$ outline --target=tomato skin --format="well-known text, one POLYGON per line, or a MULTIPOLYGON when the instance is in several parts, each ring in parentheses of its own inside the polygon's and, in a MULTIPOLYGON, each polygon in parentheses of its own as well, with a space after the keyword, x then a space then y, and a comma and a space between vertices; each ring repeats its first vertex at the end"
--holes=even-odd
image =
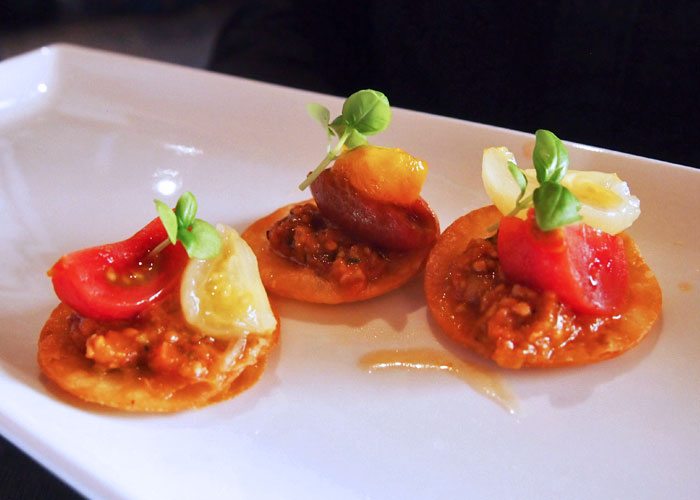
POLYGON ((622 238, 601 231, 585 224, 572 225, 551 231, 544 232, 537 227, 534 217, 534 212, 530 211, 527 220, 506 216, 500 222, 497 245, 502 271, 509 280, 541 291, 546 290, 555 292, 563 302, 569 305, 576 313, 612 315, 622 307, 628 288, 628 266, 622 238))
POLYGON ((180 276, 188 260, 187 254, 182 244, 169 245, 154 257, 149 256, 150 251, 168 238, 161 220, 157 217, 130 238, 123 241, 90 248, 64 255, 52 267, 49 272, 55 292, 59 299, 85 317, 100 320, 118 320, 131 318, 162 298, 179 283, 180 276), (127 277, 134 273, 140 273, 145 277, 140 280, 127 277))

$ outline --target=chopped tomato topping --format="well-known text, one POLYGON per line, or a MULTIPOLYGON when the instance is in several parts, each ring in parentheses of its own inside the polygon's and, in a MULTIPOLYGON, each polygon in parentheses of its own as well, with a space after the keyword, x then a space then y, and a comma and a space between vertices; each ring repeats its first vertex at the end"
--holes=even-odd
POLYGON ((85 317, 101 320, 126 319, 133 317, 163 297, 178 284, 181 273, 189 259, 182 244, 170 245, 155 255, 151 255, 152 250, 167 239, 167 234, 161 220, 156 218, 129 239, 119 242, 82 250, 65 255, 59 259, 49 271, 56 294, 66 304, 85 317))
POLYGON ((312 269, 320 276, 326 277, 342 286, 359 290, 364 289, 368 283, 377 279, 385 272, 390 258, 371 246, 363 243, 356 243, 341 230, 336 227, 322 215, 314 204, 307 203, 294 206, 288 216, 276 222, 267 232, 270 248, 279 255, 312 269))
POLYGON ((579 224, 545 232, 537 228, 532 209, 526 221, 515 217, 504 217, 500 223, 498 237, 498 253, 502 269, 506 277, 511 281, 543 291, 552 291, 576 312, 588 314, 613 314, 622 307, 628 284, 628 267, 622 238, 608 234, 585 224, 579 224))
POLYGON ((97 363, 110 369, 114 369, 131 364, 138 358, 141 345, 135 338, 138 331, 132 328, 129 328, 122 331, 108 330, 103 334, 95 334, 90 336, 85 343, 86 357, 93 360, 97 363))

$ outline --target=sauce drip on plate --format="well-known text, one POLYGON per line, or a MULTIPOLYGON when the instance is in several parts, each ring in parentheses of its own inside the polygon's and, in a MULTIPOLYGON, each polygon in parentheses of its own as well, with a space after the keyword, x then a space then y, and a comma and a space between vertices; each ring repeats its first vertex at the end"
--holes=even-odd
POLYGON ((517 402, 500 377, 492 371, 460 360, 442 351, 429 348, 415 348, 402 350, 381 350, 368 353, 361 357, 358 363, 360 367, 370 372, 389 369, 398 369, 408 371, 436 371, 447 372, 463 381, 480 394, 490 399, 498 404, 511 414, 515 414, 517 410, 517 402))

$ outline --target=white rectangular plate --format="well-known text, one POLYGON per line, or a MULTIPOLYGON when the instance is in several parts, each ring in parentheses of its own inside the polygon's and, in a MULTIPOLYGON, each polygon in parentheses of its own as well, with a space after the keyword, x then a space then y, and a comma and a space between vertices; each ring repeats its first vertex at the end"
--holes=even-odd
MULTIPOLYGON (((35 361, 37 334, 57 301, 45 272, 60 255, 77 248, 122 239, 154 216, 153 197, 173 202, 184 189, 197 194, 203 219, 228 223, 240 230, 277 207, 307 197, 295 187, 323 153, 324 133, 305 113, 306 102, 318 101, 339 112, 341 99, 74 47, 54 46, 0 63, 0 261, 4 267, 0 276, 0 431, 65 480, 89 497, 176 498, 392 498, 519 497, 542 498, 700 498, 698 463, 700 456, 700 231, 697 219, 700 173, 686 167, 570 144, 572 168, 616 171, 642 200, 643 214, 630 231, 663 287, 663 316, 641 346, 614 360, 582 368, 515 372, 493 369, 512 390, 520 408, 512 415, 458 379, 443 373, 368 372, 357 366, 361 355, 382 349, 437 348, 469 362, 480 362, 445 340, 428 319, 419 280, 385 297, 355 305, 324 307, 281 301, 282 341, 260 382, 235 399, 199 410, 172 415, 132 415, 73 406, 44 386, 35 361)), ((400 147, 428 161, 431 169, 424 193, 445 227, 458 216, 487 203, 480 181, 481 151, 488 145, 506 145, 524 162, 532 135, 397 109, 390 128, 377 142, 400 147)))

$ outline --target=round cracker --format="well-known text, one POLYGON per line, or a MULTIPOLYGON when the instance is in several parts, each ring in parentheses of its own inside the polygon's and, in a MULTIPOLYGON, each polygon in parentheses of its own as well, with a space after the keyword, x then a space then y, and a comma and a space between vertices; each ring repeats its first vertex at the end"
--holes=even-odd
MULTIPOLYGON (((265 365, 268 352, 278 342, 280 326, 279 317, 276 330, 268 336, 249 334, 239 357, 228 367, 223 360, 215 382, 192 382, 181 378, 161 375, 137 368, 107 370, 97 367, 70 338, 70 322, 74 311, 64 304, 59 304, 53 311, 42 329, 39 340, 38 362, 44 375, 65 391, 83 400, 122 410, 140 412, 172 412, 195 408, 232 397, 254 384, 261 374, 265 365)), ((233 340, 230 347, 221 355, 222 360, 228 351, 234 350, 233 340)))
POLYGON ((366 300, 389 292, 402 286, 423 269, 430 247, 400 253, 388 253, 390 262, 385 273, 379 278, 369 282, 367 286, 360 291, 346 289, 335 282, 318 275, 313 269, 298 264, 275 253, 270 247, 267 237, 267 231, 278 221, 286 217, 293 206, 314 202, 310 200, 304 202, 287 205, 264 217, 255 222, 242 233, 242 237, 250 246, 256 255, 263 284, 268 291, 280 296, 307 302, 325 304, 334 304, 366 300))
MULTIPOLYGON (((539 358, 525 359, 523 367, 549 367, 587 364, 615 357, 637 345, 647 335, 660 313, 662 300, 661 290, 654 274, 643 259, 634 241, 627 235, 622 233, 629 269, 629 286, 624 307, 618 317, 610 318, 595 333, 587 332, 583 333, 556 350, 551 358, 544 360, 539 358)), ((502 216, 495 206, 487 206, 471 212, 459 218, 444 231, 433 248, 426 264, 424 288, 429 309, 436 322, 449 337, 480 355, 492 359, 495 347, 493 342, 477 340, 476 318, 469 308, 463 312, 457 312, 458 302, 450 295, 448 286, 454 260, 464 252, 470 240, 477 238, 486 238, 494 234, 488 230, 496 225, 502 216)))

